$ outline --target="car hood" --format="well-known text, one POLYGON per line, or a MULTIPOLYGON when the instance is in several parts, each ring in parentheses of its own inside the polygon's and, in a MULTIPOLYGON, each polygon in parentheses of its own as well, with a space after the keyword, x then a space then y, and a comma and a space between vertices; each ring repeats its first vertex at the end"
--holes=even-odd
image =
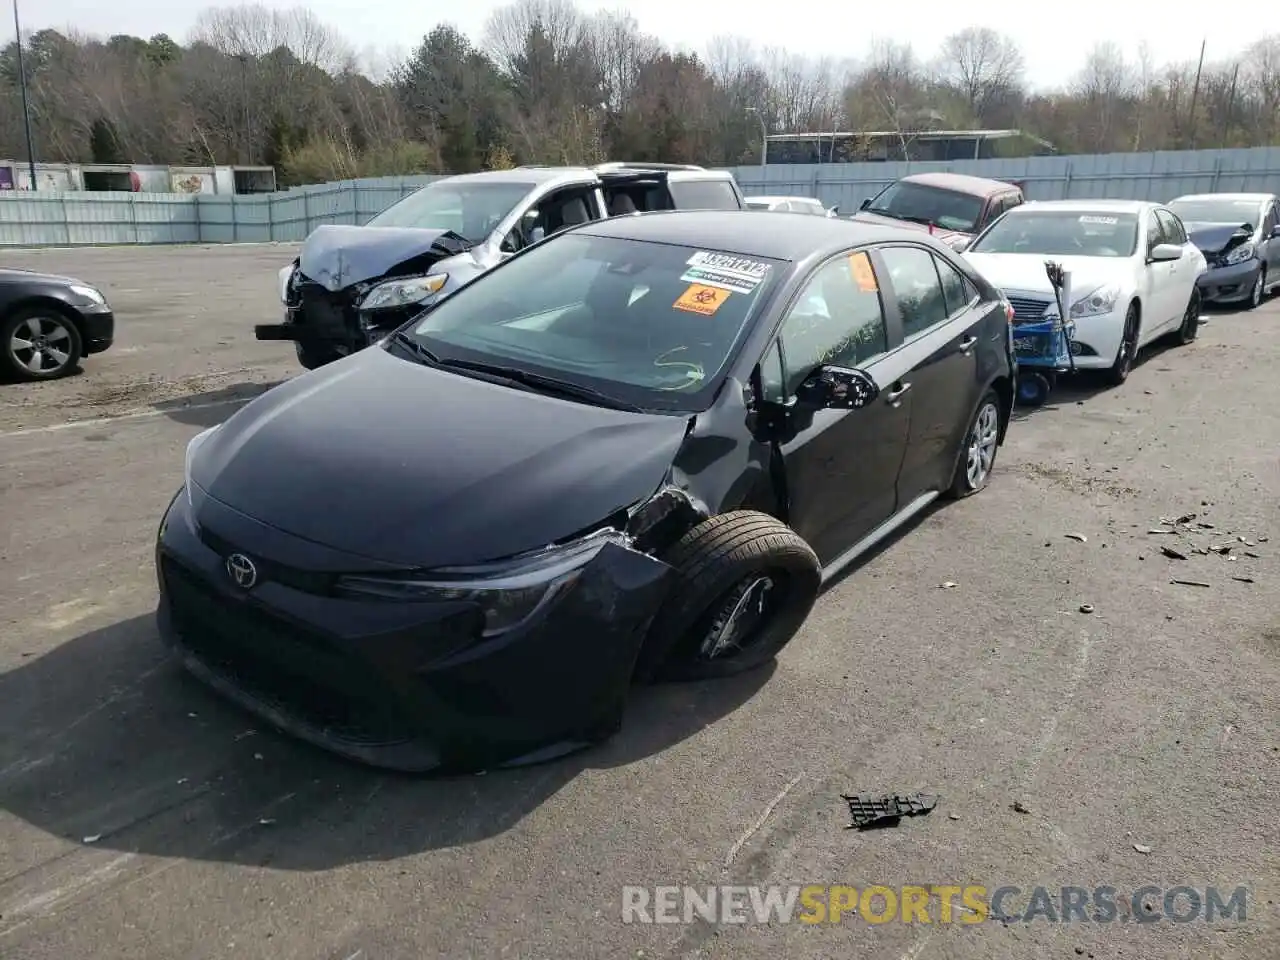
POLYGON ((270 390, 233 415, 199 447, 191 465, 192 480, 212 497, 235 510, 292 535, 373 560, 414 568, 480 563, 539 548, 582 531, 653 493, 664 482, 689 427, 687 418, 610 410, 502 386, 406 361, 375 346, 270 390))
POLYGON ((1003 291, 1041 292, 1051 296, 1053 291, 1045 269, 1045 263, 1051 261, 1060 264, 1065 271, 1071 273, 1071 288, 1077 295, 1109 283, 1125 283, 1129 281, 1131 261, 1127 258, 1114 258, 1053 256, 1034 254, 1005 254, 966 252, 961 255, 969 262, 992 284, 1003 291))
POLYGON ((0 283, 35 283, 59 285, 70 285, 74 284, 88 286, 89 284, 75 278, 52 274, 8 268, 0 268, 0 283))
MULTIPOLYGON (((865 211, 861 211, 854 214, 851 219, 864 222, 930 232, 929 225, 883 216, 865 211)), ((945 242, 954 237, 970 238, 972 234, 964 231, 960 231, 938 227, 934 227, 931 232, 935 238, 945 242)))
POLYGON ((1232 224, 1195 222, 1186 224, 1188 236, 1192 243, 1204 253, 1219 253, 1232 246, 1236 246, 1250 239, 1253 233, 1252 229, 1245 229, 1246 225, 1241 223, 1232 224))
POLYGON ((367 227, 344 225, 325 225, 316 228, 306 239, 299 254, 299 269, 303 275, 333 291, 340 290, 353 284, 383 276, 392 268, 405 261, 432 253, 437 261, 469 250, 474 244, 452 231, 435 229, 367 227))

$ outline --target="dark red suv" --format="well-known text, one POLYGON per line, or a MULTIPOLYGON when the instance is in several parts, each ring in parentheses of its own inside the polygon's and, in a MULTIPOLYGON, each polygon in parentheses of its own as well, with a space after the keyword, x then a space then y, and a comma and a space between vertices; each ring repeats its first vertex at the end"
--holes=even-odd
POLYGON ((982 230, 1007 210, 1026 202, 1020 186, 1007 182, 952 173, 923 173, 908 176, 893 182, 875 197, 864 200, 853 220, 910 225, 927 230, 957 251, 962 250, 982 230))

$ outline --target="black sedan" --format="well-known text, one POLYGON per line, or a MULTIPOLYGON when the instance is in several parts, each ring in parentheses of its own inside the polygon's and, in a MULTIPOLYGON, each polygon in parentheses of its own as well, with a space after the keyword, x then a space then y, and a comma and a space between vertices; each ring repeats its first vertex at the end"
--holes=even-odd
POLYGON ((82 357, 110 349, 114 334, 114 315, 103 294, 94 287, 77 279, 19 270, 0 269, 0 371, 10 379, 26 380, 50 380, 74 371, 82 357))
POLYGON ((736 212, 673 212, 587 223, 525 250, 368 349, 274 388, 189 444, 184 484, 165 511, 156 546, 160 634, 189 669, 229 697, 299 737, 366 763, 409 771, 506 765, 545 759, 605 738, 618 729, 630 685, 639 679, 723 677, 772 660, 803 624, 825 581, 937 498, 970 495, 986 486, 1009 421, 1015 378, 1007 303, 973 269, 923 232, 782 213, 758 231, 756 217, 736 212))

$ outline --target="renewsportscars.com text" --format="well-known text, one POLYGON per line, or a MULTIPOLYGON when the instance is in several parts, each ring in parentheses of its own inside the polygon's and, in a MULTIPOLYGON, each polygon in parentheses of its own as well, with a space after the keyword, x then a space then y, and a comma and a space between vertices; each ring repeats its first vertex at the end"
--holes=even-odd
POLYGON ((1247 889, 1241 885, 1229 890, 1216 888, 1142 886, 1126 892, 1111 886, 1018 887, 969 885, 850 886, 846 885, 690 886, 623 887, 622 914, 623 923, 687 924, 702 921, 716 923, 780 923, 831 924, 843 922, 945 924, 975 924, 990 920, 1027 923, 1184 923, 1232 919, 1247 920, 1247 889))

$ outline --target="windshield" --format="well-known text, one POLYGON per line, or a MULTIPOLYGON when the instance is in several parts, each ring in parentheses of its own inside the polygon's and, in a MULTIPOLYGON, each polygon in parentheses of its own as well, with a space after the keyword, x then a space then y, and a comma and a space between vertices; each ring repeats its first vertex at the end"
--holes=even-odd
POLYGON ((645 409, 692 411, 705 409, 763 292, 781 271, 780 262, 667 244, 566 234, 510 260, 447 297, 407 333, 439 358, 498 364, 572 382, 645 409))
POLYGON ((968 248, 968 252, 1124 258, 1134 254, 1137 246, 1138 220, 1134 214, 1102 211, 1038 211, 1025 207, 1010 212, 995 223, 968 248))
POLYGON ((1260 201, 1247 200, 1203 199, 1171 202, 1168 206, 1184 223, 1217 223, 1238 225, 1247 224, 1257 226, 1261 213, 1260 201))
POLYGON ((535 187, 530 183, 452 183, 446 180, 433 183, 401 199, 365 224, 372 227, 426 228, 452 231, 474 243, 482 242, 498 225, 535 187))
POLYGON ((985 200, 979 197, 909 181, 898 181, 888 187, 866 207, 868 212, 910 220, 930 222, 941 228, 965 232, 973 232, 981 215, 985 200))

